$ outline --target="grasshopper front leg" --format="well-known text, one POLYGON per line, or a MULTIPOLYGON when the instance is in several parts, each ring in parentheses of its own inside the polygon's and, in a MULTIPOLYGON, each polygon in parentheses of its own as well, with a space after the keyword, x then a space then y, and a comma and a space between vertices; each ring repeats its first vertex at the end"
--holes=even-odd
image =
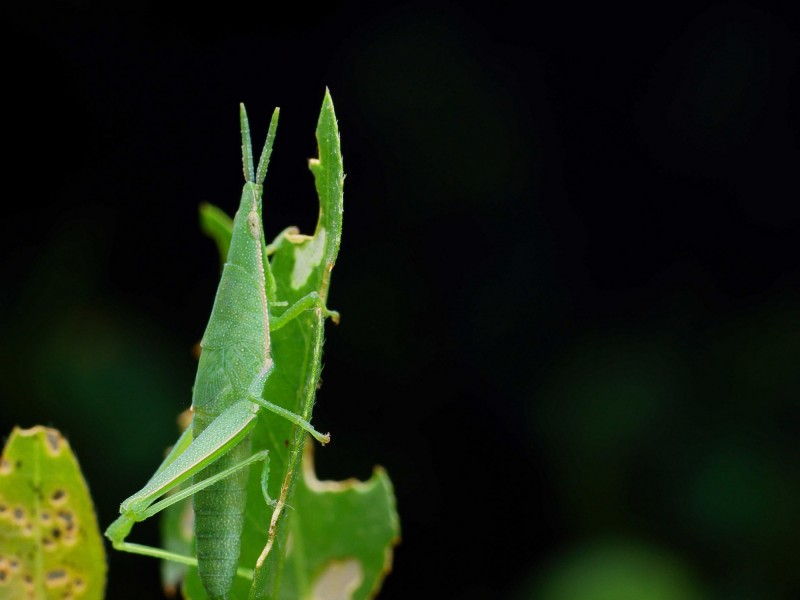
POLYGON ((280 329, 308 309, 318 308, 322 310, 323 316, 331 318, 334 323, 338 325, 340 319, 340 315, 337 311, 329 310, 325 305, 321 297, 318 292, 314 291, 301 298, 288 308, 279 316, 270 315, 270 332, 280 329))

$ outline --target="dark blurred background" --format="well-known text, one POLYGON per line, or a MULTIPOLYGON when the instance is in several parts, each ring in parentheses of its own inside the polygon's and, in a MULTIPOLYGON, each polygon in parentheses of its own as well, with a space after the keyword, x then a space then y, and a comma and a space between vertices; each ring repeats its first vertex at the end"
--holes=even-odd
MULTIPOLYGON (((564 3, 459 5, 429 1, 390 8, 366 1, 327 5, 149 2, 104 3, 77 0, 3 5, 4 194, 0 304, 0 433, 42 422, 67 434, 89 482, 103 528, 114 518, 120 501, 142 485, 177 434, 176 415, 189 405, 195 366, 191 351, 206 325, 218 278, 217 250, 198 230, 197 206, 204 200, 234 211, 242 184, 237 105, 247 103, 256 145, 261 145, 274 105, 283 109, 266 190, 267 237, 293 223, 310 233, 316 219, 316 198, 306 159, 315 155, 314 127, 326 85, 330 88, 338 115, 346 170, 344 236, 329 303, 344 315, 339 328, 330 327, 315 421, 335 442, 317 455, 321 478, 368 477, 374 463, 385 465, 396 487, 404 537, 381 598, 493 598, 563 600, 791 599, 800 597, 800 409, 800 201, 798 179, 798 15, 791 3, 715 2, 572 5, 564 3)), ((160 598, 157 568, 153 560, 112 553, 108 598, 160 598)), ((157 541, 152 520, 136 530, 138 541, 157 541)))

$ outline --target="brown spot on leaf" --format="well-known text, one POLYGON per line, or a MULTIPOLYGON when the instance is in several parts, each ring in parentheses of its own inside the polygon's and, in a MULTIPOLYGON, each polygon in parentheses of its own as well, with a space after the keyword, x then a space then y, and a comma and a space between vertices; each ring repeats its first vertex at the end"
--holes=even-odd
POLYGON ((55 570, 48 571, 45 575, 45 582, 48 587, 58 587, 66 584, 68 580, 67 573, 64 569, 53 569, 55 570))
POLYGON ((0 461, 0 475, 7 475, 11 473, 13 469, 11 463, 7 459, 3 458, 0 461))
POLYGON ((13 522, 21 526, 25 519, 25 512, 23 507, 14 507, 12 514, 12 518, 13 522))
POLYGON ((53 491, 50 497, 50 500, 52 504, 57 506, 62 505, 66 502, 68 496, 66 491, 60 488, 53 491))
POLYGON ((62 445, 62 439, 60 435, 56 430, 50 429, 46 429, 45 432, 48 450, 50 454, 56 456, 60 454, 62 445))
POLYGON ((67 530, 74 528, 74 516, 72 512, 65 510, 59 510, 57 514, 58 519, 64 522, 67 530))

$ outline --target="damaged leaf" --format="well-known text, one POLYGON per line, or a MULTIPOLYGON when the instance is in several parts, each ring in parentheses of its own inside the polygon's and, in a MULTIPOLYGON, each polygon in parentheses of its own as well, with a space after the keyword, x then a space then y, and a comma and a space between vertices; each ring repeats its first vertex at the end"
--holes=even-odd
POLYGON ((38 426, 30 429, 14 428, 0 459, 0 598, 11 600, 101 600, 104 594, 106 571, 105 555, 92 503, 76 459, 68 443, 57 430, 38 426))
POLYGON ((302 475, 292 500, 293 513, 290 520, 287 562, 280 597, 285 600, 295 599, 312 600, 362 600, 375 597, 385 577, 391 569, 393 548, 399 541, 399 524, 392 484, 384 470, 376 466, 369 481, 350 480, 339 482, 318 480, 314 471, 313 446, 308 442, 303 460, 302 475))

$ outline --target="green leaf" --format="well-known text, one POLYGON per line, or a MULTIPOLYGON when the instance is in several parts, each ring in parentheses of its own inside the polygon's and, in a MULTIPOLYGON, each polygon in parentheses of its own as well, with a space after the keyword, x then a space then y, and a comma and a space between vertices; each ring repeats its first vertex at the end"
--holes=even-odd
POLYGON ((221 261, 223 264, 227 256, 231 241, 232 233, 232 220, 226 213, 217 207, 207 203, 203 203, 200 207, 200 222, 201 230, 215 241, 218 249, 221 261))
POLYGON ((64 599, 101 600, 105 589, 106 561, 97 521, 87 487, 70 446, 57 430, 38 426, 26 430, 17 428, 13 430, 0 459, 0 597, 10 600, 45 599, 64 599))
MULTIPOLYGON (((288 243, 280 244, 272 258, 271 265, 277 288, 278 300, 291 304, 313 291, 317 291, 326 303, 330 281, 330 275, 338 252, 341 236, 343 171, 337 124, 330 94, 326 92, 316 132, 320 158, 309 161, 320 202, 320 214, 313 237, 294 235, 287 236, 288 243)), ((254 600, 278 600, 285 559, 288 519, 293 511, 287 507, 298 477, 305 441, 305 432, 282 419, 268 417, 258 431, 264 434, 271 452, 273 470, 270 483, 270 495, 279 501, 271 516, 269 535, 259 554, 250 598, 254 600)), ((285 376, 270 379, 264 397, 273 398, 284 407, 310 420, 320 375, 325 316, 319 310, 306 313, 275 333, 273 339, 276 368, 285 376)))
POLYGON ((312 444, 307 443, 303 461, 302 476, 296 488, 291 504, 294 509, 290 521, 290 543, 280 597, 285 600, 304 598, 350 598, 354 600, 373 598, 379 590, 384 577, 391 570, 393 547, 399 542, 399 520, 396 510, 393 488, 388 476, 382 468, 376 467, 371 478, 366 482, 351 480, 341 482, 319 481, 314 472, 312 444))

